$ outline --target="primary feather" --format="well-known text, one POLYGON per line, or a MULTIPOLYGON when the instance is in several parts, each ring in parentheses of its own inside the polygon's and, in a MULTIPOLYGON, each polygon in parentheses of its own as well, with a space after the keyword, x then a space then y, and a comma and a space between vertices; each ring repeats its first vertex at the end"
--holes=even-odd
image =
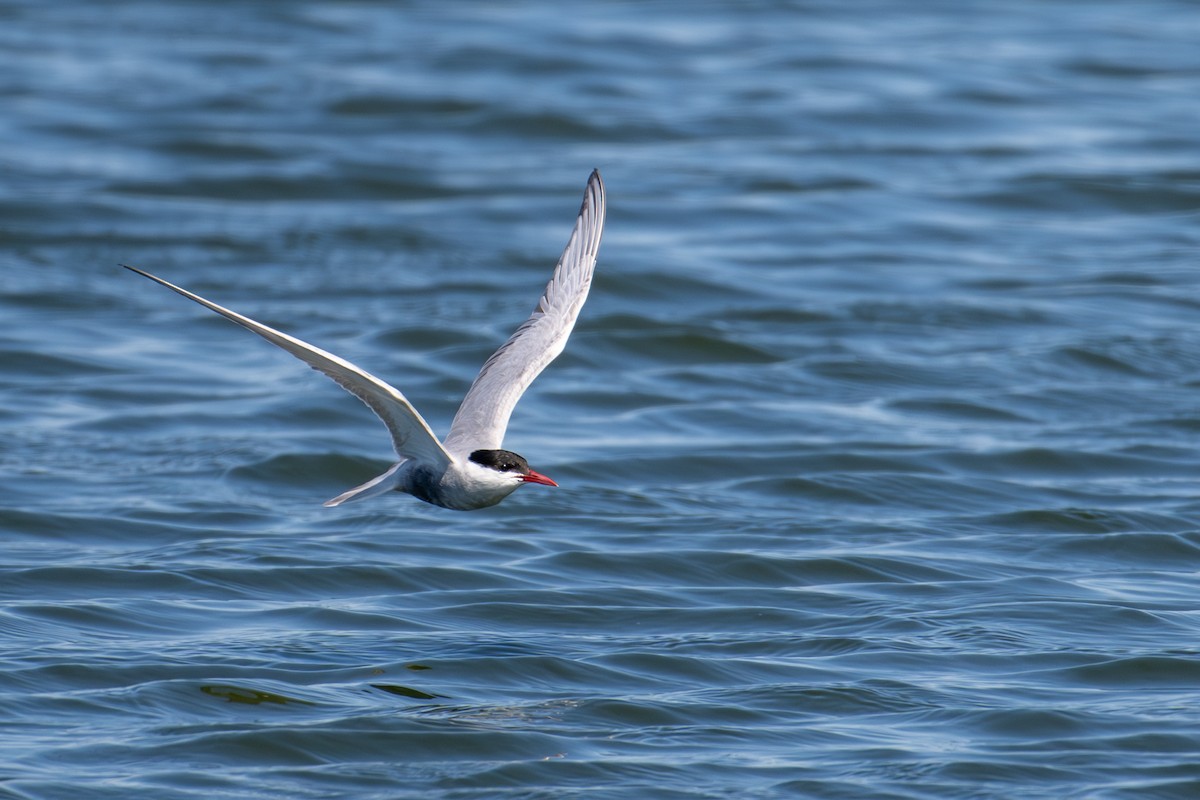
POLYGON ((450 464, 451 459, 427 423, 400 391, 348 361, 308 343, 232 311, 142 270, 123 264, 126 268, 162 285, 248 329, 320 371, 363 402, 384 422, 390 432, 396 453, 404 458, 414 458, 442 465, 450 464))
POLYGON ((445 441, 446 450, 456 455, 476 449, 495 449, 500 447, 513 409, 533 380, 562 352, 588 294, 598 254, 606 214, 604 185, 597 169, 591 174, 572 234, 533 313, 485 363, 460 405, 445 441))

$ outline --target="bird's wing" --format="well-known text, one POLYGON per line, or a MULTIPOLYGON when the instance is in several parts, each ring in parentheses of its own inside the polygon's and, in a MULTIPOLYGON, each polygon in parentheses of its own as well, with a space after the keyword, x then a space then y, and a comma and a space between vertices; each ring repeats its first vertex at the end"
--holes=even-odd
POLYGON ((598 169, 590 176, 575 226, 551 278, 533 313, 485 363, 460 405, 444 444, 450 453, 465 453, 478 449, 499 449, 513 409, 524 392, 545 367, 562 352, 589 291, 605 219, 605 189, 598 169))
POLYGON ((250 330, 328 376, 343 388, 360 399, 384 422, 392 436, 393 444, 398 455, 442 466, 448 465, 452 460, 426 422, 400 391, 342 358, 227 309, 153 275, 133 267, 122 265, 128 269, 160 284, 250 330))

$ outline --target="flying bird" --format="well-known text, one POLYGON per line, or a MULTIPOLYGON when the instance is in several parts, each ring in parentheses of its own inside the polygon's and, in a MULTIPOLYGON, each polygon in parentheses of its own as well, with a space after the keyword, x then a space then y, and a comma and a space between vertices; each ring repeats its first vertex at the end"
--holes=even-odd
POLYGON ((598 169, 591 173, 571 236, 533 313, 483 365, 459 407, 444 441, 440 441, 424 418, 398 389, 338 356, 230 310, 142 270, 126 265, 122 266, 164 286, 250 330, 318 370, 366 404, 386 425, 399 461, 382 474, 324 503, 327 507, 362 500, 392 491, 406 492, 423 501, 449 509, 476 510, 497 504, 525 483, 558 486, 552 479, 531 469, 524 457, 500 447, 511 415, 519 399, 544 368, 562 352, 590 289, 605 218, 605 190, 598 169))

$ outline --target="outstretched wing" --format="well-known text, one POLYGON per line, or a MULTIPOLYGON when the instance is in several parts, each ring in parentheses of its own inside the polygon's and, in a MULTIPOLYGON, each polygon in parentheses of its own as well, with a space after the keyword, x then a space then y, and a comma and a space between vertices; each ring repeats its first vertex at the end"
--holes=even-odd
POLYGON ((346 360, 218 305, 153 275, 133 267, 122 265, 128 269, 160 284, 250 330, 328 376, 343 388, 360 399, 384 422, 392 436, 394 447, 398 455, 446 467, 452 460, 426 422, 401 392, 346 360))
POLYGON ((485 363, 458 409, 445 442, 446 449, 452 453, 468 453, 476 449, 499 449, 513 409, 531 383, 563 350, 590 288, 605 219, 605 193, 600 174, 597 169, 590 176, 577 220, 567 245, 533 313, 485 363))

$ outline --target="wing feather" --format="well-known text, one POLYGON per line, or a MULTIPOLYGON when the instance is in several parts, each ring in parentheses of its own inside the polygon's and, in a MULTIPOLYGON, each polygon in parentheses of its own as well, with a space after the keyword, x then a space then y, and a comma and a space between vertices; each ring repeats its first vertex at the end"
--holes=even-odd
POLYGON ((463 400, 452 423, 444 445, 449 452, 465 454, 477 449, 499 449, 513 409, 531 383, 563 350, 590 289, 605 219, 605 190, 599 171, 595 169, 589 178, 580 211, 569 240, 533 313, 485 363, 463 400))
POLYGON ((360 399, 383 421, 391 434, 395 451, 403 458, 418 459, 432 465, 447 466, 452 460, 427 423, 400 391, 348 361, 296 338, 236 313, 142 270, 126 265, 121 266, 160 284, 250 330, 326 375, 344 389, 360 399))

